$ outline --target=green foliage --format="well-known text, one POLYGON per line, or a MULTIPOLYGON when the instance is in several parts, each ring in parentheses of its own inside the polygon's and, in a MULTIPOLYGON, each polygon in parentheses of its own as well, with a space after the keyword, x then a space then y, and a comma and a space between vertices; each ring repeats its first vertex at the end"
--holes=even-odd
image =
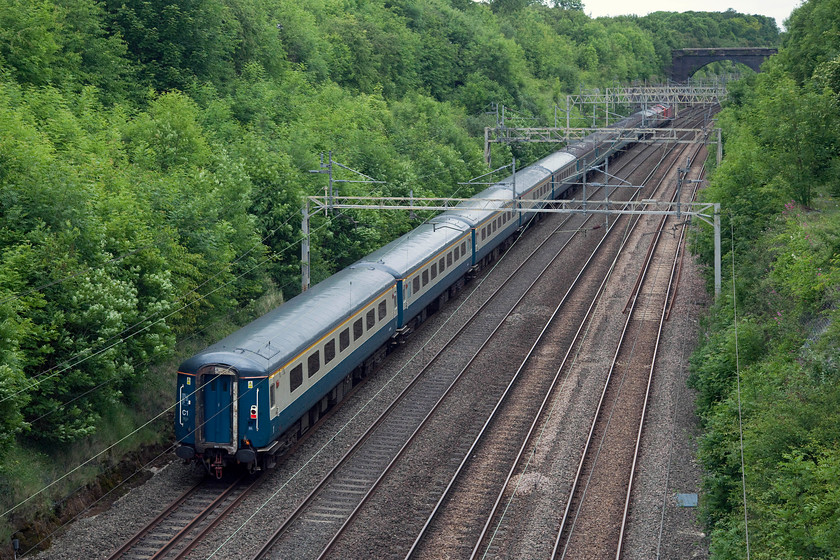
POLYGON ((19 83, 37 85, 55 84, 67 87, 96 86, 108 100, 125 95, 131 74, 131 65, 126 58, 126 48, 119 35, 109 35, 102 5, 94 0, 11 0, 0 5, 0 59, 19 83))
MULTIPOLYGON (((701 345, 692 360, 692 383, 699 391, 698 403, 705 431, 700 442, 700 458, 706 468, 704 510, 712 541, 712 558, 743 558, 744 508, 741 484, 739 416, 743 423, 743 447, 752 558, 830 558, 836 556, 840 518, 837 481, 840 385, 838 345, 840 341, 840 228, 835 198, 840 189, 840 143, 836 67, 836 30, 840 16, 833 0, 818 0, 804 3, 791 17, 789 34, 778 58, 768 61, 765 72, 732 87, 729 107, 719 115, 725 138, 725 156, 703 197, 721 203, 724 240, 724 270, 729 287, 714 309, 701 345), (738 308, 738 348, 741 395, 736 394, 734 303, 738 308)), ((711 240, 706 230, 696 248, 707 263, 711 258, 711 240)))
MULTIPOLYGON (((545 4, 517 0, 487 4, 458 0, 396 0, 388 2, 347 2, 343 0, 10 0, 0 5, 0 451, 27 442, 57 454, 86 449, 99 430, 123 425, 119 418, 140 416, 147 402, 168 402, 169 374, 156 369, 176 352, 176 342, 220 321, 228 332, 265 293, 292 295, 299 284, 300 209, 304 196, 323 193, 323 175, 311 175, 324 152, 332 151, 337 161, 385 183, 340 183, 341 194, 403 196, 469 196, 473 192, 459 184, 484 173, 482 132, 493 120, 485 114, 491 103, 502 103, 540 124, 552 123, 555 105, 580 86, 646 79, 662 73, 666 58, 662 41, 634 18, 590 20, 575 0, 545 4)), ((415 226, 418 222, 400 214, 350 212, 313 218, 312 280, 320 280, 415 226)), ((533 145, 494 148, 492 157, 529 163, 553 148, 533 145)), ((825 91, 812 91, 831 110, 837 70, 828 62, 818 68, 825 91)), ((821 154, 802 147, 804 167, 821 154)), ((336 169, 337 179, 357 179, 346 170, 336 169)), ((18 472, 12 465, 0 466, 0 475, 18 472)), ((828 364, 816 349, 808 358, 828 364)), ((826 178, 840 166, 818 170, 826 178)))
POLYGON ((775 19, 767 16, 742 14, 730 9, 724 12, 654 12, 638 19, 639 25, 643 28, 655 31, 659 40, 663 40, 671 48, 749 47, 762 46, 777 46, 780 38, 775 19))
POLYGON ((778 54, 785 68, 799 84, 803 84, 812 77, 817 67, 837 58, 840 47, 840 23, 837 16, 840 11, 840 2, 836 0, 812 0, 801 4, 786 22, 788 30, 784 37, 783 43, 784 49, 778 54))
POLYGON ((140 64, 141 72, 157 90, 185 89, 195 81, 211 81, 217 84, 227 84, 233 77, 233 63, 234 55, 242 41, 240 24, 230 7, 220 0, 106 0, 105 5, 111 25, 115 26, 124 38, 130 52, 140 64))

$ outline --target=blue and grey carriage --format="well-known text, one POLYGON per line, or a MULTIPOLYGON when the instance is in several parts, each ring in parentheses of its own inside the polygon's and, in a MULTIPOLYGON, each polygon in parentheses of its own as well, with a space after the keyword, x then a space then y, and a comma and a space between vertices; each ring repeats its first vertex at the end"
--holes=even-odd
MULTIPOLYGON (((552 154, 500 181, 323 281, 182 363, 177 374, 177 404, 175 418, 176 454, 184 460, 202 463, 212 475, 220 476, 226 466, 237 462, 251 470, 272 466, 276 454, 290 446, 328 410, 344 398, 383 359, 392 342, 409 333, 460 289, 475 271, 490 262, 536 214, 526 210, 565 196, 592 166, 623 148, 628 141, 613 141, 601 132, 552 154)), ((658 125, 666 108, 656 108, 621 121, 618 126, 633 127, 645 119, 658 125)))

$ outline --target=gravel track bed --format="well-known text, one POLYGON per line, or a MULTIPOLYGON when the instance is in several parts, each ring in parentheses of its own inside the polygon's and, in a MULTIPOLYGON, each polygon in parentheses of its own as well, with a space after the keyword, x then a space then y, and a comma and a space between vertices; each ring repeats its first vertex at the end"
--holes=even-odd
MULTIPOLYGON (((610 327, 610 317, 620 317, 639 266, 626 263, 639 262, 645 250, 636 247, 636 257, 628 254, 617 268, 611 286, 599 305, 599 320, 594 321, 587 336, 588 346, 579 351, 576 365, 563 383, 567 390, 558 392, 552 418, 546 425, 536 449, 536 453, 525 470, 517 475, 510 486, 515 489, 515 496, 509 491, 503 506, 507 508, 506 515, 496 530, 495 538, 486 557, 550 557, 557 528, 580 453, 569 453, 571 449, 580 449, 591 421, 591 412, 603 386, 606 365, 612 356, 604 348, 616 347, 609 339, 617 337, 622 320, 610 327)), ((634 550, 631 545, 624 550, 634 550)))
MULTIPOLYGON (((556 214, 549 218, 532 223, 528 230, 492 269, 494 273, 477 279, 440 311, 430 317, 418 331, 388 357, 380 368, 313 433, 300 445, 295 453, 278 463, 277 468, 264 474, 262 487, 244 502, 241 513, 235 514, 217 529, 218 538, 196 548, 191 558, 207 558, 221 548, 215 556, 221 558, 250 558, 258 546, 247 543, 261 542, 287 515, 290 505, 302 500, 334 463, 380 413, 408 384, 422 364, 426 363, 457 331, 466 320, 561 221, 556 214), (467 297, 480 283, 483 288, 472 297, 467 297), (235 535, 227 544, 228 537, 222 535, 235 535)), ((178 495, 205 474, 184 465, 171 453, 171 462, 155 471, 149 481, 120 498, 106 511, 78 519, 56 534, 49 549, 31 557, 41 559, 105 558, 141 529, 178 495)))
POLYGON ((708 559, 708 540, 701 527, 696 508, 679 506, 677 494, 700 494, 702 468, 696 460, 696 438, 699 433, 699 423, 694 411, 696 392, 686 386, 689 374, 688 361, 699 337, 699 319, 713 299, 707 294, 699 265, 694 258, 686 253, 676 300, 669 320, 665 323, 650 399, 645 430, 640 449, 636 478, 631 496, 631 514, 628 522, 624 557, 628 559, 653 559, 657 558, 708 559))
POLYGON ((532 291, 506 320, 501 330, 495 335, 492 347, 482 351, 433 417, 401 459, 399 464, 368 503, 353 525, 350 532, 331 556, 335 558, 389 557, 406 552, 453 472, 469 448, 487 416, 550 315, 575 274, 574 266, 562 268, 558 273, 538 283, 532 291), (394 533, 394 527, 399 527, 399 534, 394 533))
MULTIPOLYGON (((463 293, 434 315, 407 342, 390 355, 381 368, 344 403, 292 455, 281 462, 277 468, 264 474, 261 489, 245 500, 241 509, 215 531, 216 538, 196 548, 191 558, 250 558, 265 538, 287 516, 291 505, 300 502, 332 465, 414 376, 417 369, 435 353, 540 241, 559 223, 560 217, 552 215, 530 227, 531 233, 523 237, 497 264, 494 272, 467 285, 463 293), (481 282, 481 288, 473 297, 465 297, 481 282)), ((60 559, 103 558, 138 531, 201 474, 189 469, 173 458, 173 462, 161 469, 145 484, 122 497, 107 511, 79 520, 54 539, 53 547, 35 557, 60 559)), ((599 372, 598 352, 609 329, 605 326, 593 328, 588 349, 582 350, 573 375, 565 382, 551 421, 537 449, 540 463, 569 464, 570 450, 580 446, 580 427, 588 424, 585 412, 591 405, 599 372)), ((652 529, 648 517, 656 517, 666 495, 668 504, 664 542, 669 535, 687 535, 685 542, 697 535, 696 526, 682 527, 687 509, 671 507, 672 492, 696 488, 697 465, 690 476, 674 467, 691 454, 691 446, 682 441, 683 435, 697 428, 692 423, 692 399, 683 387, 678 407, 672 402, 665 403, 663 416, 669 428, 665 437, 670 447, 670 489, 662 484, 646 491, 644 482, 636 487, 639 495, 648 497, 655 492, 652 508, 659 502, 659 509, 645 517, 638 508, 639 526, 632 525, 628 545, 636 540, 649 548, 650 540, 645 531, 659 532, 659 519, 652 529), (671 431, 670 424, 684 409, 687 419, 671 431)), ((557 471, 546 474, 530 469, 521 475, 520 491, 539 494, 541 511, 554 511, 559 507, 552 495, 572 473, 557 471)), ((529 527, 530 540, 520 542, 511 555, 517 557, 544 556, 546 535, 553 545, 552 531, 538 530, 545 518, 540 511, 517 512, 515 500, 510 509, 529 527)), ((686 303, 680 299, 672 321, 697 312, 705 302, 686 303)), ((673 386, 682 384, 687 371, 681 361, 675 379, 656 390, 673 396, 673 386)), ((601 314, 620 312, 625 301, 614 295, 606 298, 601 314)), ((674 358, 687 355, 692 345, 675 337, 681 353, 673 351, 664 354, 674 358)), ((663 447, 661 443, 642 450, 644 458, 658 464, 656 455, 663 447)), ((681 299, 700 292, 699 287, 681 288, 681 299)), ((688 319, 685 328, 691 337, 696 330, 696 320, 688 319)), ((676 538, 667 546, 687 547, 676 538)), ((684 287, 691 271, 683 270, 684 287)), ((644 473, 655 470, 646 464, 644 473)))
MULTIPOLYGON (((461 382, 457 396, 447 400, 435 418, 381 488, 377 492, 332 553, 330 557, 395 556, 408 549, 415 535, 449 478, 444 472, 455 468, 471 444, 486 415, 519 363, 519 357, 506 366, 507 354, 525 341, 526 350, 570 284, 581 265, 573 265, 570 261, 592 251, 578 247, 565 257, 554 278, 555 286, 537 285, 538 293, 531 297, 535 302, 521 307, 506 319, 506 341, 495 342, 493 347, 506 349, 504 353, 497 352, 495 356, 478 358, 486 361, 485 365, 478 364, 478 371, 488 373, 474 378, 472 382, 461 382), (523 330, 532 329, 532 334, 525 334, 523 330)), ((599 235, 580 236, 578 242, 593 247, 604 233, 602 229, 599 235)))
POLYGON ((639 269, 629 263, 637 263, 644 255, 644 249, 629 246, 617 264, 606 289, 599 301, 581 344, 572 358, 563 381, 553 397, 550 407, 551 412, 538 436, 530 463, 510 483, 516 494, 508 494, 505 498, 506 513, 488 551, 488 557, 512 557, 545 558, 550 557, 556 535, 592 419, 606 379, 609 365, 623 326, 623 309, 639 269))
MULTIPOLYGON (((608 388, 605 393, 602 412, 598 420, 582 474, 574 511, 564 550, 567 558, 613 558, 618 545, 625 500, 635 448, 636 440, 647 390, 650 364, 654 356, 654 349, 673 257, 676 250, 676 240, 668 236, 660 239, 631 315, 627 321, 626 331, 619 347, 608 388)), ((644 234, 659 227, 660 218, 644 216, 630 242, 642 250, 653 241, 653 236, 644 234)), ((641 259, 627 266, 642 263, 641 259)))

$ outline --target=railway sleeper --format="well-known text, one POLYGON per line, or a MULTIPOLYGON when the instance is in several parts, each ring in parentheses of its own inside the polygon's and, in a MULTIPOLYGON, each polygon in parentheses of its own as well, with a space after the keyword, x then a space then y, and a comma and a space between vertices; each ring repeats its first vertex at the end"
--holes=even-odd
POLYGON ((379 368, 387 356, 396 346, 405 342, 407 337, 432 315, 439 311, 450 300, 456 297, 470 281, 477 277, 482 270, 494 262, 508 249, 512 246, 516 236, 512 235, 491 252, 426 307, 410 322, 396 333, 389 342, 383 345, 350 373, 335 387, 286 431, 269 449, 259 453, 258 461, 248 466, 253 469, 266 470, 276 467, 277 458, 288 450, 324 416, 347 397, 351 391, 379 368))

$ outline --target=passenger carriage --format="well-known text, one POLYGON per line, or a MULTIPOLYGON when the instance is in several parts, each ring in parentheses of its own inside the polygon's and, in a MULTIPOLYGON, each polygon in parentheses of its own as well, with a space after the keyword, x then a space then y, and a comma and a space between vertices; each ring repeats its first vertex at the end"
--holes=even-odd
MULTIPOLYGON (((311 288, 184 362, 177 374, 177 408, 175 416, 176 455, 187 461, 202 462, 210 473, 220 477, 226 464, 241 463, 251 470, 272 466, 274 455, 290 445, 382 360, 391 342, 410 331, 462 287, 472 272, 494 260, 520 229, 536 216, 535 212, 520 211, 524 200, 539 207, 566 194, 591 166, 623 149, 631 140, 610 141, 609 133, 599 133, 554 153, 498 183, 432 219, 311 288)), ((615 126, 631 128, 646 120, 649 127, 661 124, 669 108, 659 106, 620 121, 615 126)))

